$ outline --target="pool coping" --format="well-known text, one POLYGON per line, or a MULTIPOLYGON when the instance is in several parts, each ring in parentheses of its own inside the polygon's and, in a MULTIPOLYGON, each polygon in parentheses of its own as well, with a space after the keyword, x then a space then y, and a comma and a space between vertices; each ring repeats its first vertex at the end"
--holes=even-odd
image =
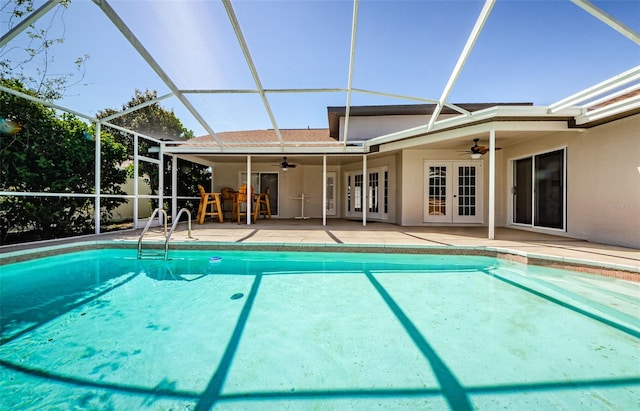
MULTIPOLYGON (((294 244, 281 242, 263 243, 258 242, 250 243, 203 241, 194 242, 186 241, 170 242, 170 250, 207 250, 211 249, 237 251, 294 251, 317 252, 399 253, 408 254, 438 254, 484 256, 530 265, 574 271, 634 282, 640 282, 640 267, 578 258, 534 253, 502 247, 484 246, 371 244, 298 243, 294 244)), ((137 241, 129 240, 92 240, 53 245, 27 250, 10 251, 0 255, 0 266, 50 256, 80 251, 111 248, 120 249, 137 249, 137 241)), ((145 249, 164 249, 164 242, 145 242, 145 249)))

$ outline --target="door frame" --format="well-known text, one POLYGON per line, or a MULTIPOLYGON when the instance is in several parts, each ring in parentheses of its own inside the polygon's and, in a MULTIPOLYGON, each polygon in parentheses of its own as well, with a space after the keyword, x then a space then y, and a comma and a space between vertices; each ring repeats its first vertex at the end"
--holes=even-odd
POLYGON ((423 169, 423 223, 430 223, 459 224, 482 224, 484 221, 484 206, 483 197, 484 187, 483 160, 424 160, 423 169), (455 203, 459 193, 459 167, 470 166, 476 167, 475 184, 475 214, 472 216, 459 215, 459 205, 455 203), (443 215, 435 216, 429 214, 429 168, 433 166, 441 166, 446 167, 447 171, 445 183, 445 203, 443 215))
POLYGON ((567 220, 568 206, 567 202, 568 194, 568 145, 556 147, 545 150, 535 152, 509 159, 508 180, 508 191, 509 195, 508 208, 508 224, 512 226, 527 228, 538 230, 547 230, 557 232, 567 232, 567 220), (536 196, 535 189, 535 160, 536 156, 552 153, 557 151, 563 151, 563 174, 562 178, 563 190, 562 196, 563 204, 563 208, 562 212, 563 218, 562 228, 558 228, 535 225, 536 212, 535 207, 536 196), (532 188, 531 205, 531 224, 521 223, 514 222, 515 213, 514 204, 514 196, 515 192, 514 183, 514 168, 516 161, 521 160, 527 158, 532 158, 532 179, 531 184, 532 188))

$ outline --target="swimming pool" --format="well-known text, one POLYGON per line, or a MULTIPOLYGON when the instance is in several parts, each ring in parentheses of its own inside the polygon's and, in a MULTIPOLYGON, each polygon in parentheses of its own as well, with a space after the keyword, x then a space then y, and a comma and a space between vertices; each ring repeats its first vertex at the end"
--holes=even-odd
POLYGON ((497 409, 637 409, 640 396, 640 291, 638 283, 523 265, 487 257, 338 253, 206 251, 172 251, 172 260, 137 260, 135 249, 83 251, 3 266, 0 272, 1 341, 0 352, 0 409, 24 410, 57 409, 169 410, 380 409, 492 410, 497 409))

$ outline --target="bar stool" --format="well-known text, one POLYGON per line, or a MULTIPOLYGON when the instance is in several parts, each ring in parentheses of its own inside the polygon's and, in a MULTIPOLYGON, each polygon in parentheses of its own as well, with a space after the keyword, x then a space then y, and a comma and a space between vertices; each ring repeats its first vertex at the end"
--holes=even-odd
POLYGON ((202 225, 206 216, 212 216, 217 217, 219 222, 222 223, 223 221, 223 216, 220 203, 219 193, 207 193, 202 185, 198 185, 198 189, 200 194, 200 202, 198 210, 197 222, 202 225), (208 212, 207 210, 210 205, 212 210, 208 212))
POLYGON ((256 196, 254 215, 254 220, 257 220, 260 215, 264 216, 266 218, 271 218, 271 210, 269 196, 269 187, 267 187, 265 191, 261 193, 256 196))
MULTIPOLYGON (((240 224, 240 219, 247 216, 247 195, 249 195, 249 199, 253 199, 253 187, 250 187, 249 194, 247 194, 247 185, 242 185, 239 189, 235 196, 233 204, 233 209, 232 214, 237 220, 238 224, 240 224), (244 205, 244 211, 243 208, 243 203, 244 205)), ((252 215, 252 219, 255 223, 255 211, 252 215)))

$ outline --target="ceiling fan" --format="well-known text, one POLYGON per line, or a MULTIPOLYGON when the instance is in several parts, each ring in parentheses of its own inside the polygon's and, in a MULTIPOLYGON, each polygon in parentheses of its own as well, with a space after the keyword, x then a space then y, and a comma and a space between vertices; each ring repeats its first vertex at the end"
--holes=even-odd
MULTIPOLYGON (((489 152, 489 147, 485 146, 479 146, 478 143, 480 139, 479 138, 475 138, 474 140, 473 138, 474 144, 469 150, 466 150, 462 153, 470 155, 472 159, 478 159, 483 155, 489 152)), ((496 150, 500 150, 502 148, 496 147, 496 150)))
POLYGON ((290 168, 294 168, 298 165, 294 164, 292 164, 287 162, 287 157, 283 157, 283 159, 282 161, 279 165, 283 171, 287 171, 290 168))

